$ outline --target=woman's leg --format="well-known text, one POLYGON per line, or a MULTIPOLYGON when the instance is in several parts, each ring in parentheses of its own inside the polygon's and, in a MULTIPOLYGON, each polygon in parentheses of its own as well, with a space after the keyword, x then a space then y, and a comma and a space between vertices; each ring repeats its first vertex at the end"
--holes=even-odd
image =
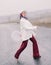
POLYGON ((19 57, 19 56, 24 49, 26 48, 28 41, 28 40, 24 41, 23 41, 18 51, 16 52, 15 57, 17 60, 19 57))
POLYGON ((32 34, 32 38, 29 39, 33 42, 33 57, 36 57, 34 58, 39 57, 40 57, 39 51, 38 47, 37 42, 33 35, 32 34))

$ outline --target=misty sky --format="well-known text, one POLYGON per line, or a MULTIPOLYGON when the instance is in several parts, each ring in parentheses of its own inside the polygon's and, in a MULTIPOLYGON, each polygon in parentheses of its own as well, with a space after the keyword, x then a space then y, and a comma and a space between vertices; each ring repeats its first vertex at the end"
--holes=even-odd
POLYGON ((47 9, 51 9, 51 0, 0 0, 0 16, 3 15, 7 15, 16 14, 22 11, 23 10, 25 10, 29 12, 34 11, 47 9))

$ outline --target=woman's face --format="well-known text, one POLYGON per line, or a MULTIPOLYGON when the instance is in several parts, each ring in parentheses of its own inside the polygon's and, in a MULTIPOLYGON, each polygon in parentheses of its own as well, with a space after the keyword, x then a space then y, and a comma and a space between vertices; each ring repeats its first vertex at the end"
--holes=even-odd
POLYGON ((26 16, 26 12, 22 12, 22 15, 23 17, 26 16))

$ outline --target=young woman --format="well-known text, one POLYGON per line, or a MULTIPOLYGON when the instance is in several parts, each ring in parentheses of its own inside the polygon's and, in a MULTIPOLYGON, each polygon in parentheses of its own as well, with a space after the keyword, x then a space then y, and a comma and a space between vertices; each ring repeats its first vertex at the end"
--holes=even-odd
POLYGON ((24 11, 20 13, 20 25, 21 33, 22 43, 20 47, 17 51, 15 55, 15 58, 18 59, 19 59, 19 57, 21 53, 26 47, 28 43, 28 40, 31 40, 33 44, 33 57, 34 59, 38 59, 42 56, 40 56, 38 47, 37 42, 33 34, 33 31, 32 31, 35 27, 30 23, 26 16, 26 12, 24 11))

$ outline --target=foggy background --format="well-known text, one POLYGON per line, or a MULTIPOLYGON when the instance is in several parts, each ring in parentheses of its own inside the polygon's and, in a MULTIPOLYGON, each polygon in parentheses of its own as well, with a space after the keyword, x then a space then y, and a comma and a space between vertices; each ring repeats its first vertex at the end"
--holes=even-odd
POLYGON ((0 0, 0 23, 4 23, 7 22, 5 23, 10 22, 8 23, 13 22, 19 22, 19 13, 23 11, 23 10, 27 11, 27 16, 32 22, 36 22, 34 21, 35 19, 38 23, 37 19, 38 20, 39 19, 41 20, 39 22, 51 22, 51 0, 20 0, 22 1, 18 0, 0 0), (45 20, 46 21, 44 21, 44 20, 45 20), (49 21, 47 21, 47 20, 48 20, 49 21))
MULTIPOLYGON (((0 65, 51 65, 51 0, 0 0, 0 65), (23 10, 27 11, 27 16, 30 21, 31 23, 32 21, 32 24, 37 26, 38 27, 35 33, 36 33, 36 36, 35 36, 38 43, 40 53, 41 57, 40 60, 34 60, 32 55, 33 53, 32 46, 32 42, 30 41, 29 40, 27 48, 23 51, 25 52, 21 52, 23 53, 21 54, 19 59, 19 63, 17 63, 17 61, 14 57, 14 56, 16 52, 20 46, 22 41, 20 40, 21 41, 17 41, 18 38, 19 40, 19 38, 17 35, 16 41, 15 38, 16 35, 14 37, 13 33, 16 31, 20 32, 20 26, 19 22, 20 20, 19 16, 20 12, 24 11, 23 10), (13 37, 11 36, 13 35, 13 37)), ((17 34, 18 35, 18 32, 17 34)))

